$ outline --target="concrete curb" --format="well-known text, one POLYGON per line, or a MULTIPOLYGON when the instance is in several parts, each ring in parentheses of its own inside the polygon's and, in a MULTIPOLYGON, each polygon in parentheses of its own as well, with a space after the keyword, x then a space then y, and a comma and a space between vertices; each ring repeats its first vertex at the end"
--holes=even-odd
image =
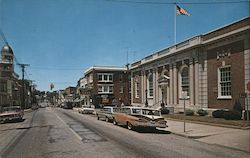
POLYGON ((173 132, 171 131, 172 134, 184 137, 192 139, 197 139, 209 136, 211 135, 201 136, 190 136, 188 135, 175 132, 173 132))
MULTIPOLYGON (((196 121, 184 120, 188 123, 202 124, 207 125, 220 127, 231 128, 235 129, 248 130, 250 129, 250 126, 244 127, 229 125, 217 124, 213 123, 201 122, 196 121)), ((176 119, 170 118, 166 118, 164 119, 171 120, 181 122, 183 122, 183 120, 176 119)))

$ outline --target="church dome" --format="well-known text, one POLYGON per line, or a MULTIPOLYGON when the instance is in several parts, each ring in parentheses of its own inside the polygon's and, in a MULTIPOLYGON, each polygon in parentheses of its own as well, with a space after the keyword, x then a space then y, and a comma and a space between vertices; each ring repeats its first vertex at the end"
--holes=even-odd
POLYGON ((13 50, 12 49, 9 45, 6 45, 2 47, 1 52, 2 53, 8 53, 13 54, 13 50))

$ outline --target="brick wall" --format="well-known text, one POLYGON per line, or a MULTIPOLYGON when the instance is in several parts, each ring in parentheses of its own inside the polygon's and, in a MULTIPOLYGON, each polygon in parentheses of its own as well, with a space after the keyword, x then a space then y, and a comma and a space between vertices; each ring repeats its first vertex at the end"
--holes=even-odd
POLYGON ((231 109, 233 106, 236 99, 240 99, 241 104, 243 105, 245 101, 239 98, 239 94, 243 92, 244 92, 244 45, 243 41, 239 41, 233 43, 212 49, 207 51, 207 55, 208 85, 208 106, 209 108, 213 108, 224 109, 224 108, 231 109), (223 64, 227 65, 231 65, 231 83, 232 99, 218 99, 218 68, 222 66, 223 64), (225 51, 230 50, 230 56, 225 56, 218 59, 217 58, 217 53, 220 52, 218 53, 225 51))

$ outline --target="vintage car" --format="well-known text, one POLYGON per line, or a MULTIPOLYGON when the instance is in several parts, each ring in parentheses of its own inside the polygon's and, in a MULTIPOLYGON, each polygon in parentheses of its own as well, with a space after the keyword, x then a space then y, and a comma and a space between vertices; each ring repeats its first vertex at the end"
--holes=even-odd
POLYGON ((85 106, 87 107, 84 106, 78 109, 78 111, 79 113, 84 114, 95 114, 95 110, 94 107, 90 106, 85 106))
POLYGON ((163 128, 167 127, 167 123, 161 115, 161 112, 158 110, 153 109, 149 108, 137 107, 123 107, 121 108, 116 110, 113 115, 114 116, 113 123, 113 124, 126 125, 129 130, 130 130, 137 127, 150 128, 157 128, 155 127, 163 128))
POLYGON ((23 118, 24 113, 20 106, 11 106, 7 107, 3 107, 0 112, 0 122, 12 121, 13 120, 21 121, 23 118))
POLYGON ((107 106, 104 107, 104 108, 98 111, 97 112, 97 119, 100 120, 105 120, 106 122, 113 121, 113 117, 114 109, 116 109, 115 107, 107 106))

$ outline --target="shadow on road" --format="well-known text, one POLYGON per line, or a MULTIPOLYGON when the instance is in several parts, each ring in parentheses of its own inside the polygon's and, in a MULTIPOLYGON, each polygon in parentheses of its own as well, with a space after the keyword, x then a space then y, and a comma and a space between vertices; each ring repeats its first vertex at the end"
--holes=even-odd
MULTIPOLYGON (((161 130, 153 128, 134 128, 133 131, 140 133, 147 133, 162 134, 171 134, 171 132, 169 131, 161 130)), ((127 126, 119 125, 120 127, 127 128, 127 126)))
POLYGON ((134 131, 138 132, 139 133, 147 133, 162 134, 172 134, 170 133, 172 132, 163 130, 155 129, 149 129, 145 128, 147 129, 143 128, 145 129, 135 129, 134 131))

